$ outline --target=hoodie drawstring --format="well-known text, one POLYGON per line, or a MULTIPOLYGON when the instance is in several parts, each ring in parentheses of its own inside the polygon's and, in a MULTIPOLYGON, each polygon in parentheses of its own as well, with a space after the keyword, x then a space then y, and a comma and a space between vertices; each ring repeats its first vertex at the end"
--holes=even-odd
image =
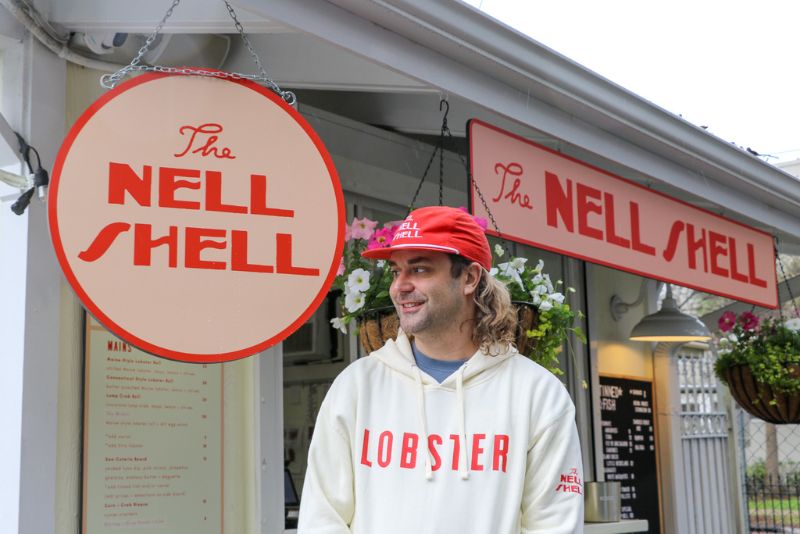
POLYGON ((467 455, 466 448, 467 442, 465 428, 465 415, 463 389, 463 375, 465 366, 461 366, 456 373, 456 387, 459 422, 459 429, 461 444, 460 450, 459 469, 462 480, 467 480, 469 477, 469 468, 467 462, 467 455))
POLYGON ((430 454, 426 421, 424 393, 424 387, 421 372, 418 367, 413 365, 417 386, 418 415, 421 426, 421 431, 423 447, 425 452, 425 478, 429 481, 433 479, 432 464, 430 454))

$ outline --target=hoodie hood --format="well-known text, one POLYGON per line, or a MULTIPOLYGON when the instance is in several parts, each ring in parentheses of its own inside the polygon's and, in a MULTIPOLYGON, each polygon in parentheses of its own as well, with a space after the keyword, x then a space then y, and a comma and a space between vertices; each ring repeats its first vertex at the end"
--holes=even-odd
MULTIPOLYGON (((498 354, 492 357, 479 349, 470 357, 459 370, 440 383, 426 374, 422 373, 422 383, 426 386, 433 385, 444 389, 455 390, 457 377, 460 372, 465 388, 472 383, 489 377, 493 369, 518 353, 513 346, 497 346, 491 351, 498 354)), ((375 358, 399 373, 415 381, 418 370, 413 354, 409 338, 400 328, 396 340, 390 340, 380 349, 370 354, 369 358, 375 358)))

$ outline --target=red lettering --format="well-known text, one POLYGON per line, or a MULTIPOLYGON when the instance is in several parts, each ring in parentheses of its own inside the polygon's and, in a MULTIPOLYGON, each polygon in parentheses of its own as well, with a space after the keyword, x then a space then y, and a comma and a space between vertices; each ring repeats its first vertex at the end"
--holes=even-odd
POLYGON ((434 445, 434 441, 437 445, 441 446, 443 441, 441 436, 434 434, 428 436, 428 448, 432 457, 432 471, 437 471, 441 466, 441 458, 435 446, 434 445))
POLYGON ((476 471, 483 471, 483 466, 479 462, 479 456, 483 453, 484 449, 481 446, 481 442, 485 439, 486 435, 484 434, 474 434, 473 439, 471 459, 471 470, 476 471))
POLYGON ((136 224, 134 230, 134 265, 145 266, 150 266, 152 249, 167 244, 169 256, 168 264, 170 268, 177 268, 177 256, 178 228, 175 226, 170 226, 168 235, 155 239, 152 236, 152 226, 149 224, 136 224))
POLYGON ((175 191, 178 189, 186 189, 199 190, 201 187, 201 183, 187 180, 176 180, 177 177, 200 178, 200 171, 193 169, 183 169, 167 167, 162 167, 159 171, 159 206, 163 207, 185 209, 200 210, 200 202, 175 199, 175 191))
POLYGON ((710 254, 711 272, 719 276, 728 277, 729 275, 728 270, 720 266, 718 262, 718 256, 727 257, 727 250, 726 246, 727 241, 725 236, 717 233, 713 231, 709 231, 709 242, 710 254))
POLYGON ((226 249, 227 243, 223 240, 226 236, 226 231, 222 229, 214 229, 187 227, 185 230, 185 268, 211 269, 224 270, 226 267, 226 262, 222 261, 215 261, 201 260, 200 255, 201 251, 207 248, 220 249, 226 249), (222 242, 209 239, 201 239, 204 237, 212 237, 223 238, 222 242))
POLYGON ((533 210, 529 195, 519 193, 518 191, 521 185, 521 180, 519 177, 523 172, 522 166, 518 163, 511 162, 507 166, 500 163, 496 164, 494 169, 496 174, 502 171, 500 190, 497 196, 491 200, 496 203, 502 198, 509 200, 512 205, 516 203, 521 207, 533 210), (506 182, 506 179, 509 174, 515 177, 511 190, 504 195, 506 182))
POLYGON ((372 467, 372 462, 368 458, 369 436, 370 433, 368 429, 364 428, 364 433, 362 445, 361 464, 368 467, 372 467))
POLYGON ((566 181, 566 191, 561 188, 561 184, 557 175, 550 172, 545 172, 546 202, 547 225, 557 229, 559 215, 568 232, 574 232, 573 225, 572 182, 568 178, 566 181))
POLYGON ((754 246, 748 243, 747 247, 748 263, 749 275, 750 283, 759 287, 767 287, 767 281, 762 279, 757 278, 755 271, 755 255, 754 246))
POLYGON ((655 257, 656 251, 654 247, 646 244, 642 241, 640 235, 639 212, 639 207, 638 203, 630 202, 630 215, 632 239, 632 249, 655 257))
POLYGON ((682 221, 675 221, 671 227, 667 245, 663 252, 663 256, 666 261, 671 262, 674 257, 678 247, 680 236, 683 231, 685 226, 682 221))
POLYGON ((384 431, 379 435, 378 450, 378 455, 377 459, 379 467, 387 467, 391 461, 391 457, 393 440, 393 434, 389 431, 384 431))
POLYGON ((507 463, 507 457, 509 449, 509 436, 501 434, 499 435, 495 435, 494 439, 493 454, 493 460, 492 467, 494 471, 502 470, 501 471, 506 473, 507 463))
POLYGON ((279 233, 276 236, 277 251, 276 260, 276 272, 282 274, 289 274, 305 276, 319 276, 319 269, 314 268, 296 267, 292 265, 292 235, 279 233))
POLYGON ((732 237, 728 237, 728 241, 730 262, 730 267, 731 277, 735 280, 746 283, 749 281, 747 275, 738 271, 738 266, 736 248, 736 240, 732 237))
POLYGON ((186 131, 191 131, 188 143, 182 152, 174 154, 175 157, 183 157, 192 149, 198 134, 204 134, 208 136, 205 143, 199 147, 191 151, 192 154, 199 154, 203 157, 211 155, 219 159, 235 159, 229 148, 225 147, 219 149, 214 146, 218 139, 217 135, 208 135, 221 133, 223 129, 222 125, 215 123, 206 123, 196 127, 187 125, 183 126, 179 129, 179 133, 184 136, 186 131))
POLYGON ((251 177, 251 193, 250 209, 252 214, 281 217, 294 217, 294 210, 282 209, 267 207, 267 187, 266 176, 253 174, 251 177))
POLYGON ((630 248, 630 242, 628 239, 618 236, 615 229, 615 221, 614 198, 612 194, 605 192, 604 197, 605 220, 606 226, 606 238, 608 242, 626 248, 630 248))
POLYGON ((206 179, 205 209, 211 211, 237 213, 247 213, 248 210, 246 206, 224 204, 221 199, 222 193, 222 173, 217 171, 207 171, 205 175, 206 179))
POLYGON ((108 225, 101 229, 98 234, 87 249, 78 254, 79 259, 88 262, 93 262, 103 256, 120 234, 126 232, 130 229, 131 225, 127 223, 117 222, 108 225))
POLYGON ((453 442, 453 453, 451 467, 453 471, 457 471, 459 466, 460 450, 460 439, 458 435, 452 434, 451 433, 450 438, 453 442))
POLYGON ((416 463, 417 448, 419 439, 417 434, 405 432, 403 436, 400 464, 401 468, 411 469, 415 467, 416 463))
POLYGON ((589 225, 588 218, 590 213, 602 214, 602 204, 592 202, 588 199, 600 199, 602 194, 600 190, 578 183, 576 187, 578 220, 578 231, 581 235, 600 240, 604 239, 602 231, 589 225))
POLYGON ((151 206, 152 167, 147 165, 143 166, 142 177, 138 176, 129 165, 121 163, 109 162, 109 181, 108 204, 125 204, 125 191, 141 206, 151 206))
POLYGON ((701 228, 701 236, 699 239, 695 239, 695 232, 694 225, 688 223, 687 228, 687 237, 688 267, 695 270, 697 265, 696 258, 696 254, 697 250, 701 250, 702 254, 704 272, 708 272, 708 267, 706 243, 706 230, 701 228))
POLYGON ((248 235, 246 231, 236 230, 232 230, 231 245, 231 270, 236 271, 270 273, 274 271, 273 266, 269 265, 254 264, 250 264, 248 260, 248 235))

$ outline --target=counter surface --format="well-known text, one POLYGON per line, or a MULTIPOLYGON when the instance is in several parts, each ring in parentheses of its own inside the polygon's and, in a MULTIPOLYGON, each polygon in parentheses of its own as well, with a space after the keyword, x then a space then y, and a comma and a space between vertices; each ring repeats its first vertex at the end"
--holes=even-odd
MULTIPOLYGON (((648 524, 646 520, 626 520, 626 521, 607 523, 588 523, 584 525, 584 534, 620 534, 627 533, 646 532, 648 528, 648 524)), ((296 534, 296 530, 284 530, 284 534, 296 534)))

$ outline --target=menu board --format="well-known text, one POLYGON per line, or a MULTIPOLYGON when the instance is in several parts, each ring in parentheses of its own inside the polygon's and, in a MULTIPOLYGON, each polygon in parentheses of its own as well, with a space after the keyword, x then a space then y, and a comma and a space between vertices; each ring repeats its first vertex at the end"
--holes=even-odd
POLYGON ((85 362, 83 493, 83 534, 120 533, 219 534, 223 531, 222 486, 223 467, 222 452, 222 365, 193 364, 171 361, 149 355, 118 339, 87 315, 85 362))
POLYGON ((647 519, 650 533, 660 533, 659 508, 659 493, 656 457, 656 447, 652 387, 651 382, 625 378, 600 376, 600 403, 605 480, 621 482, 621 519, 647 519))

